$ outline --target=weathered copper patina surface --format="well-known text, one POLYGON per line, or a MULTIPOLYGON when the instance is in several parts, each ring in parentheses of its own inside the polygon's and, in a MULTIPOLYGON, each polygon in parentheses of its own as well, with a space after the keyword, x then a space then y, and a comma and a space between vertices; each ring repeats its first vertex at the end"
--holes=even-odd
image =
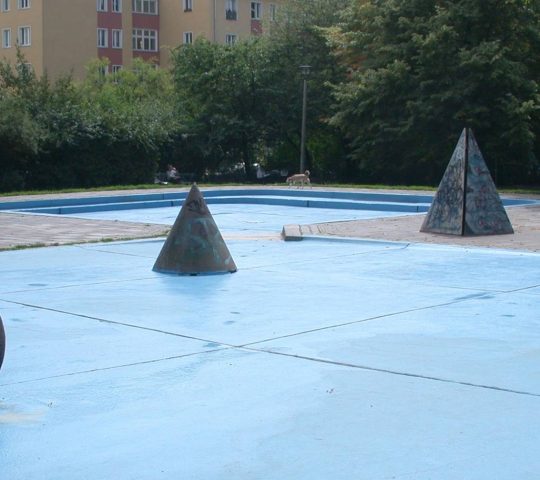
POLYGON ((513 229, 481 152, 471 130, 464 129, 442 179, 429 211, 420 230, 426 232, 459 235, 482 235, 505 234, 513 233, 513 229))
POLYGON ((190 275, 235 272, 237 268, 233 259, 198 187, 194 183, 152 269, 158 272, 190 275))

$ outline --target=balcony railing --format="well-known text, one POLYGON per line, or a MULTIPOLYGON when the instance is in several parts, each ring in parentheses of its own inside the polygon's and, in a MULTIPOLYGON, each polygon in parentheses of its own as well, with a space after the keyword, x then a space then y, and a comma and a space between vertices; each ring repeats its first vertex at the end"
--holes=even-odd
POLYGON ((226 19, 229 20, 236 20, 237 18, 237 11, 235 10, 227 9, 226 12, 226 19))

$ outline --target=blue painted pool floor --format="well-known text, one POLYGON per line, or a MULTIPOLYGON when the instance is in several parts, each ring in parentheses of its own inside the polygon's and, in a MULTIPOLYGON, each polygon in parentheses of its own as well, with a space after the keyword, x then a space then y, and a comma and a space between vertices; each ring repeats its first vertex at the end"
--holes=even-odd
MULTIPOLYGON (((273 240, 233 240, 226 242, 239 269, 235 274, 187 277, 158 274, 151 270, 164 239, 1 252, 0 257, 0 309, 8 339, 5 361, 0 374, 0 477, 11 480, 140 479, 312 479, 537 479, 540 468, 540 276, 540 255, 532 253, 386 242, 307 240, 292 243, 273 240)), ((231 213, 223 230, 239 228, 243 220, 231 213)))
MULTIPOLYGON (((383 211, 318 208, 300 208, 269 205, 261 205, 215 204, 209 206, 212 214, 222 233, 226 234, 267 232, 280 233, 284 224, 310 224, 314 223, 401 216, 402 215, 411 215, 411 212, 401 212, 383 211)), ((165 207, 161 208, 136 209, 121 211, 104 211, 72 214, 67 216, 90 219, 115 220, 172 225, 177 217, 179 211, 179 207, 165 207)))

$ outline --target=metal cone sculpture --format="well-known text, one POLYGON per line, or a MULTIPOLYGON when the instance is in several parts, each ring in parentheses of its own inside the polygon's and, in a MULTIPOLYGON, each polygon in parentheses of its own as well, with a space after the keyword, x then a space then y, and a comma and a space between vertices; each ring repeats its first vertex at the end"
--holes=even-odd
POLYGON ((235 272, 237 268, 214 220, 198 187, 194 183, 152 269, 157 272, 190 275, 235 272))
POLYGON ((0 369, 1 367, 3 362, 5 350, 5 333, 1 317, 0 318, 0 369))
POLYGON ((467 128, 463 130, 420 231, 425 232, 470 236, 479 235, 508 234, 514 233, 503 205, 477 143, 471 130, 467 128))

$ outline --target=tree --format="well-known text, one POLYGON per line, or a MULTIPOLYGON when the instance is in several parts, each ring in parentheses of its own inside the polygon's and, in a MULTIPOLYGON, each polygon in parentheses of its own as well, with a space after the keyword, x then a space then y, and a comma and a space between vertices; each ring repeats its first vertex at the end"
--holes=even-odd
POLYGON ((107 65, 107 60, 97 60, 89 64, 87 78, 81 83, 75 83, 70 76, 62 77, 52 82, 44 75, 38 78, 20 55, 16 66, 0 61, 0 157, 2 161, 0 189, 86 187, 114 184, 152 183, 161 154, 174 139, 180 130, 170 73, 138 60, 134 62, 133 69, 123 71, 115 75, 103 75, 103 67, 107 65))
POLYGON ((24 107, 19 99, 10 95, 1 95, 0 100, 0 153, 1 164, 0 169, 0 191, 8 191, 24 189, 26 185, 26 178, 30 162, 35 156, 38 150, 39 128, 24 107))
POLYGON ((89 136, 81 138, 83 145, 89 146, 89 154, 93 156, 92 170, 85 169, 78 180, 103 184, 122 184, 145 183, 153 181, 162 150, 180 129, 173 99, 174 92, 170 74, 165 70, 155 69, 152 64, 135 59, 131 69, 125 69, 113 75, 105 75, 101 73, 108 60, 96 61, 89 64, 87 77, 81 86, 82 106, 86 116, 89 136))
POLYGON ((27 188, 27 178, 30 165, 37 155, 42 131, 32 112, 29 107, 40 88, 34 73, 27 65, 19 49, 17 55, 17 63, 15 67, 6 61, 0 61, 0 191, 9 191, 27 188))
POLYGON ((191 157, 197 157, 204 168, 215 169, 220 165, 243 162, 247 165, 255 162, 264 163, 270 168, 285 168, 296 170, 298 165, 302 104, 302 79, 300 65, 307 64, 312 66, 309 81, 308 122, 308 159, 317 171, 335 175, 343 147, 336 129, 328 125, 327 120, 331 114, 332 98, 328 80, 338 80, 344 71, 335 61, 322 29, 337 21, 337 10, 349 0, 291 0, 282 7, 275 20, 265 25, 266 34, 261 37, 239 42, 233 46, 218 45, 199 38, 194 44, 179 47, 174 53, 174 78, 182 111, 187 114, 188 122, 186 146, 189 145, 191 157))
POLYGON ((344 160, 344 146, 339 132, 327 122, 332 113, 333 98, 330 84, 343 80, 345 71, 336 61, 326 37, 326 30, 336 25, 339 19, 339 11, 348 5, 349 0, 291 0, 282 5, 275 20, 267 25, 268 35, 268 49, 267 56, 269 63, 265 84, 267 89, 267 107, 264 122, 267 126, 268 142, 273 148, 274 156, 270 161, 281 167, 287 167, 292 171, 297 171, 300 146, 303 78, 300 65, 310 65, 310 73, 308 77, 307 127, 307 142, 306 147, 308 164, 318 177, 331 179, 344 177, 347 169, 344 160))
POLYGON ((233 46, 215 44, 201 38, 190 45, 183 45, 173 52, 174 63, 173 72, 181 110, 187 115, 187 128, 185 132, 186 145, 190 154, 199 160, 196 169, 201 173, 206 168, 213 170, 219 167, 241 162, 248 165, 254 160, 254 151, 264 127, 258 121, 260 111, 265 107, 261 100, 261 86, 260 79, 261 65, 264 60, 264 48, 262 39, 240 42, 233 46))
POLYGON ((525 182, 538 174, 539 93, 537 80, 540 66, 539 2, 523 0, 392 0, 384 1, 372 0, 364 3, 353 2, 344 15, 341 29, 330 32, 338 59, 349 68, 349 79, 336 85, 337 110, 330 123, 340 128, 350 140, 359 180, 373 181, 436 184, 441 177, 462 128, 466 126, 473 128, 492 172, 499 183, 525 182))

